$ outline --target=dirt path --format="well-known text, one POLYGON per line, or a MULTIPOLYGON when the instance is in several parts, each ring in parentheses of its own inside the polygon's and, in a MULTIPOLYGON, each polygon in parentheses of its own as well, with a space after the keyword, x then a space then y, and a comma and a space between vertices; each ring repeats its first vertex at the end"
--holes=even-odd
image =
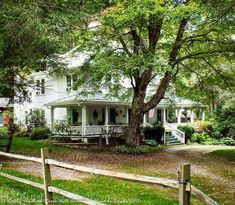
MULTIPOLYGON (((6 162, 6 168, 13 169, 20 172, 27 174, 30 174, 36 177, 42 177, 42 167, 40 164, 32 162, 27 161, 15 160, 6 162)), ((90 175, 88 174, 82 173, 75 171, 57 167, 53 166, 51 166, 51 173, 52 179, 71 180, 76 181, 80 181, 86 178, 90 177, 90 175)))
POLYGON ((229 192, 234 194, 235 192, 235 183, 229 178, 221 175, 217 173, 213 173, 213 169, 219 162, 219 166, 225 167, 229 167, 229 169, 235 171, 234 163, 228 164, 228 162, 223 160, 216 161, 206 154, 216 150, 229 149, 235 149, 234 147, 222 146, 218 146, 204 145, 205 146, 192 145, 186 146, 181 146, 173 147, 166 149, 165 148, 166 154, 167 153, 172 157, 178 162, 183 164, 184 163, 190 163, 192 166, 192 172, 197 175, 203 176, 227 185, 226 188, 229 192))

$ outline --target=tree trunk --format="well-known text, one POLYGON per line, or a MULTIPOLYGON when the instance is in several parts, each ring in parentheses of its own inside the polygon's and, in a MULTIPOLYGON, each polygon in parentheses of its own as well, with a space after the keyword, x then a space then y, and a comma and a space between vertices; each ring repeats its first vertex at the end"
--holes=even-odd
POLYGON ((128 136, 126 142, 127 145, 130 146, 135 147, 140 145, 141 126, 142 122, 143 124, 144 108, 144 101, 146 90, 142 91, 136 91, 136 92, 133 99, 131 114, 130 119, 129 129, 128 136))

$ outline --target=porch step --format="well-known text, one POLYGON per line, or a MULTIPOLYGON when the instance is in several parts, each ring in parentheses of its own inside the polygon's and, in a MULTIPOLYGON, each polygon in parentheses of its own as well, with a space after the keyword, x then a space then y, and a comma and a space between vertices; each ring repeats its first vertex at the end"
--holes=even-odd
POLYGON ((165 135, 167 145, 171 146, 172 144, 172 146, 175 145, 180 145, 183 143, 180 141, 172 135, 167 135, 166 137, 165 135))

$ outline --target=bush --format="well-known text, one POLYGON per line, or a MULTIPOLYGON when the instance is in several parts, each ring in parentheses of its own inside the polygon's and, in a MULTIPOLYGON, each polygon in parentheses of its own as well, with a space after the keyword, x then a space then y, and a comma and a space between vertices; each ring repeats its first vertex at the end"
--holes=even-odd
MULTIPOLYGON (((72 130, 71 126, 69 122, 65 120, 60 120, 62 121, 56 121, 56 122, 52 124, 52 130, 53 134, 63 135, 61 134, 66 133, 67 133, 69 137, 70 136, 72 135, 72 130)), ((79 134, 79 130, 78 133, 75 134, 79 134)))
POLYGON ((210 136, 208 135, 204 132, 200 133, 194 133, 192 136, 192 142, 196 142, 200 144, 204 143, 208 141, 212 141, 212 138, 208 137, 210 136))
POLYGON ((198 132, 206 132, 207 131, 212 127, 210 122, 206 121, 198 121, 194 123, 195 130, 198 132))
POLYGON ((25 130, 23 130, 16 132, 14 135, 14 137, 23 137, 27 138, 31 136, 30 135, 29 132, 25 130))
POLYGON ((130 154, 142 154, 146 152, 145 150, 140 147, 129 147, 124 145, 120 145, 115 147, 114 146, 113 152, 115 153, 130 154))
POLYGON ((144 142, 146 145, 155 147, 158 146, 158 142, 157 142, 154 140, 145 140, 144 142))
POLYGON ((8 137, 8 130, 5 126, 4 128, 0 128, 0 138, 3 138, 8 137))
POLYGON ((188 141, 191 141, 192 136, 195 132, 194 128, 191 126, 186 126, 188 125, 184 126, 178 126, 178 129, 184 132, 185 132, 185 143, 188 143, 188 141))
POLYGON ((235 140, 233 138, 229 137, 226 137, 221 139, 221 143, 229 146, 235 146, 235 140))
POLYGON ((35 130, 34 128, 30 134, 30 139, 34 140, 47 139, 49 136, 51 132, 50 132, 49 128, 35 128, 35 130))
POLYGON ((39 109, 36 109, 34 110, 27 115, 25 120, 27 129, 29 131, 33 130, 35 128, 42 128, 46 126, 46 121, 43 110, 39 109))
POLYGON ((153 125, 153 127, 148 126, 144 128, 144 132, 143 130, 145 138, 145 139, 154 140, 159 144, 162 144, 163 143, 162 139, 164 132, 164 127, 162 125, 156 124, 158 125, 153 125))

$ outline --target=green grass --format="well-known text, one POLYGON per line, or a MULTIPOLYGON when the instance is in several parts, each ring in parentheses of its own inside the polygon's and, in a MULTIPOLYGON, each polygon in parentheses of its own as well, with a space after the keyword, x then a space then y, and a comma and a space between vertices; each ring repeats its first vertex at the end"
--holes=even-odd
MULTIPOLYGON (((131 182, 105 177, 94 177, 94 176, 79 182, 78 181, 58 180, 53 181, 54 186, 98 201, 102 202, 106 204, 133 204, 144 205, 148 204, 171 205, 178 204, 177 194, 177 190, 162 187, 131 182)), ((2 177, 0 177, 1 182, 0 191, 0 198, 1 204, 27 204, 43 204, 43 197, 44 199, 43 191, 2 177)), ((6 173, 40 183, 42 183, 42 179, 31 176, 33 175, 24 174, 11 170, 5 170, 6 173)), ((70 201, 59 195, 54 195, 54 200, 59 201, 70 201)), ((62 204, 71 204, 71 200, 70 202, 62 204)), ((75 204, 80 204, 78 203, 72 203, 75 204)), ((193 204, 198 204, 194 202, 193 204)))
POLYGON ((235 162, 235 149, 229 149, 225 150, 217 150, 210 153, 211 154, 225 159, 228 160, 235 162))
MULTIPOLYGON (((14 137, 12 142, 11 151, 13 153, 22 153, 30 155, 40 155, 40 149, 43 148, 48 148, 48 140, 32 140, 28 138, 18 137, 14 137)), ((65 152, 70 150, 72 150, 64 147, 55 146, 52 146, 52 150, 54 151, 61 152, 65 152)), ((3 141, 2 143, 4 143, 3 141)))

